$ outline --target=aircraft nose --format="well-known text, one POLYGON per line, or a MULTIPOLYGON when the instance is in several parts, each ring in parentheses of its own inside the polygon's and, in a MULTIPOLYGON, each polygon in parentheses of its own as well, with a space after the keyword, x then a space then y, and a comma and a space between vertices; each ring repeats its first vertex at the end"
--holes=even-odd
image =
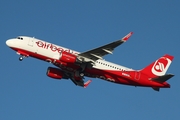
POLYGON ((11 45, 12 47, 13 41, 14 40, 7 40, 6 43, 6 45, 10 47, 11 45))

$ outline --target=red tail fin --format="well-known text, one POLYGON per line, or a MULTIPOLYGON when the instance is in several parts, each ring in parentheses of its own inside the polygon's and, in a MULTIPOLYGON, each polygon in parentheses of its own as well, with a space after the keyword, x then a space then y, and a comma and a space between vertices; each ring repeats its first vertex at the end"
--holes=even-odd
POLYGON ((170 55, 167 54, 165 55, 149 65, 140 71, 145 74, 146 74, 150 77, 152 78, 155 77, 165 75, 165 74, 169 67, 174 57, 170 55))

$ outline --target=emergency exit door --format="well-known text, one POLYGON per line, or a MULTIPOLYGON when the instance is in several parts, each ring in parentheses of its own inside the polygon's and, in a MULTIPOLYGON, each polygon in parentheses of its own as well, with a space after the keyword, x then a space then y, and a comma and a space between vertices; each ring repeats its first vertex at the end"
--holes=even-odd
POLYGON ((33 47, 34 42, 34 38, 30 38, 28 42, 28 45, 32 47, 33 47))

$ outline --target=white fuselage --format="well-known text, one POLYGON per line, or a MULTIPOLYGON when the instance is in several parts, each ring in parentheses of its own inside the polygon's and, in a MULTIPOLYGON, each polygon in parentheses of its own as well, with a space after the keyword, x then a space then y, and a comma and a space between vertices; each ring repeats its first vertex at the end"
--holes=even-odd
MULTIPOLYGON (((21 37, 19 37, 15 39, 11 39, 6 42, 7 45, 12 47, 15 48, 20 48, 27 51, 40 55, 46 57, 48 62, 52 62, 49 58, 55 59, 59 59, 60 55, 59 53, 63 51, 69 52, 73 54, 79 54, 79 52, 73 50, 60 46, 37 39, 33 37, 19 36, 21 37)), ((116 70, 127 71, 132 70, 132 69, 119 65, 103 60, 99 59, 100 60, 97 60, 93 67, 94 68, 104 70, 116 70)))
MULTIPOLYGON (((61 79, 62 78, 67 79, 69 78, 77 85, 85 87, 91 82, 87 80, 86 84, 82 79, 83 79, 79 73, 83 71, 82 75, 83 76, 91 77, 94 78, 98 78, 112 82, 120 84, 139 86, 152 87, 156 90, 158 90, 159 89, 153 87, 163 87, 168 88, 171 86, 168 83, 164 82, 155 82, 162 79, 164 80, 167 76, 159 77, 156 73, 154 76, 155 70, 157 74, 158 73, 162 73, 165 74, 166 71, 170 65, 171 61, 173 60, 173 56, 167 55, 165 55, 143 69, 141 70, 135 70, 103 60, 104 59, 99 59, 95 61, 91 61, 90 65, 89 67, 86 63, 87 66, 82 67, 83 62, 81 61, 79 62, 77 58, 80 56, 80 53, 76 51, 63 47, 50 43, 35 38, 33 37, 21 36, 16 38, 7 40, 6 44, 22 56, 18 59, 21 61, 25 57, 31 56, 32 57, 45 61, 49 62, 58 67, 59 68, 48 68, 47 72, 48 72, 48 77, 61 79), (160 64, 163 69, 160 69, 160 64), (63 55, 67 55, 64 57, 63 59, 63 55), (71 53, 69 56, 67 54, 71 53), (166 68, 162 67, 165 66, 166 68)), ((106 49, 103 50, 107 52, 112 53, 106 49)), ((170 74, 168 77, 172 77, 170 74)))

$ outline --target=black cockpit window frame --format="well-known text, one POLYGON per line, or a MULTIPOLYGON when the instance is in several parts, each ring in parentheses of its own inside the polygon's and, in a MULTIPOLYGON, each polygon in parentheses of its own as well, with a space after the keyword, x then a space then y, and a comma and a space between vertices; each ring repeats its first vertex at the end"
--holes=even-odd
POLYGON ((23 40, 23 38, 21 37, 17 37, 17 39, 23 40))

